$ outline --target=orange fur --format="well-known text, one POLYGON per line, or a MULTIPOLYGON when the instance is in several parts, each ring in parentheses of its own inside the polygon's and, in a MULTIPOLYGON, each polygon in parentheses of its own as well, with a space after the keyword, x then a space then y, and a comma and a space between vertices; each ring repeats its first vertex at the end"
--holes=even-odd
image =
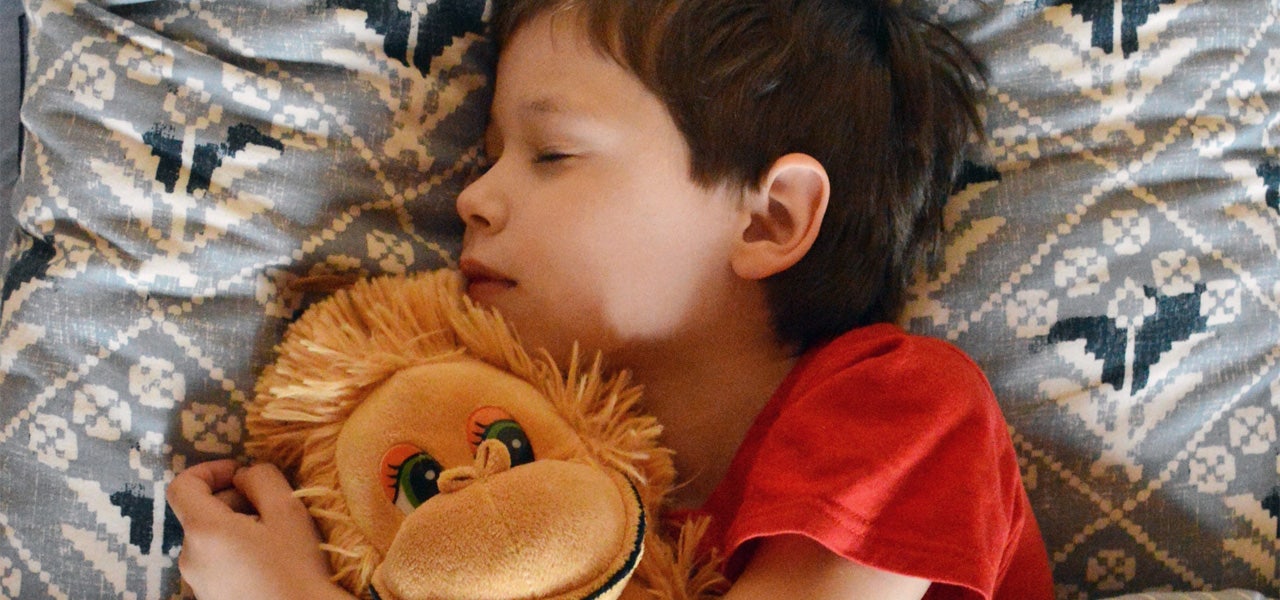
MULTIPOLYGON (((563 374, 545 354, 530 355, 500 316, 477 307, 462 295, 460 275, 444 270, 410 276, 362 280, 311 307, 288 331, 278 349, 278 359, 261 373, 253 402, 248 406, 249 454, 277 464, 288 474, 322 530, 336 581, 359 596, 367 597, 371 577, 383 557, 354 523, 339 481, 334 452, 345 421, 373 389, 406 368, 470 356, 508 372, 535 387, 582 438, 594 463, 623 473, 637 489, 650 519, 655 521, 675 477, 670 451, 659 445, 660 425, 637 411, 640 390, 630 385, 627 372, 605 374, 600 357, 586 363, 575 357, 563 374)), ((715 596, 722 587, 713 561, 695 560, 697 543, 706 525, 686 526, 674 544, 652 532, 645 538, 645 554, 630 586, 652 598, 679 600, 715 596)))

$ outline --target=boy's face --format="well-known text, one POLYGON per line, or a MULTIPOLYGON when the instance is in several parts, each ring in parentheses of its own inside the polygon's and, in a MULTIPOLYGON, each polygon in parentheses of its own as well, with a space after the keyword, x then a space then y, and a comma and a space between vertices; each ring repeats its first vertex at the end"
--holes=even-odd
POLYGON ((707 189, 690 180, 688 147, 662 103, 630 73, 592 47, 574 15, 536 18, 513 34, 500 57, 486 145, 492 167, 461 193, 456 206, 466 225, 461 265, 469 280, 468 293, 481 304, 494 307, 515 324, 526 345, 547 348, 557 360, 563 359, 575 339, 588 350, 604 350, 626 361, 627 351, 687 338, 716 311, 732 310, 729 298, 743 284, 730 267, 729 255, 746 224, 737 195, 725 188, 707 189))

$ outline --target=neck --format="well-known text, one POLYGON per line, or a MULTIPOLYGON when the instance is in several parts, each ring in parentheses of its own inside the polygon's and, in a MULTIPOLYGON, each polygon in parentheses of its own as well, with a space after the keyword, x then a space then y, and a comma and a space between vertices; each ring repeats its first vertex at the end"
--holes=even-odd
POLYGON ((664 425, 663 443, 675 451, 675 464, 679 479, 672 497, 673 506, 690 508, 700 506, 725 475, 738 448, 758 414, 795 364, 795 358, 776 341, 768 327, 763 331, 748 332, 719 329, 712 339, 677 346, 674 352, 671 344, 664 344, 661 350, 642 351, 626 358, 636 381, 644 386, 644 409, 664 425))

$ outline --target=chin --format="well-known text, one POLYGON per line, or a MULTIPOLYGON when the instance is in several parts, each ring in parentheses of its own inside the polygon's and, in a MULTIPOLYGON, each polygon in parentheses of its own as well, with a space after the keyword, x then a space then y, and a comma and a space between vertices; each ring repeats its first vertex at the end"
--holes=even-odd
MULTIPOLYGON (((566 369, 573 357, 576 350, 580 361, 587 362, 593 361, 597 352, 604 352, 608 355, 608 348, 603 347, 594 340, 589 338, 580 339, 564 335, 564 331, 530 331, 532 335, 522 338, 526 348, 536 352, 544 349, 560 368, 566 369)), ((555 329, 554 325, 545 329, 555 329)))
POLYGON ((545 351, 561 369, 566 369, 576 349, 581 360, 592 361, 598 351, 608 356, 617 349, 613 336, 603 335, 593 318, 582 316, 589 311, 572 308, 562 304, 548 306, 532 306, 527 302, 516 302, 514 297, 509 294, 498 294, 486 298, 480 305, 495 311, 513 327, 522 345, 530 352, 545 351))

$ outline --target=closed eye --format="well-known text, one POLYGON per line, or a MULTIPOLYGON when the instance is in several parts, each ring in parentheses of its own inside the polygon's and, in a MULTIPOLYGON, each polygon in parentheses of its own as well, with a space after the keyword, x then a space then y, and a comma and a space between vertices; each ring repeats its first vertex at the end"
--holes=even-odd
POLYGON ((543 153, 536 156, 534 162, 538 164, 547 164, 559 162, 572 157, 574 155, 570 154, 557 152, 546 152, 548 153, 543 153))

